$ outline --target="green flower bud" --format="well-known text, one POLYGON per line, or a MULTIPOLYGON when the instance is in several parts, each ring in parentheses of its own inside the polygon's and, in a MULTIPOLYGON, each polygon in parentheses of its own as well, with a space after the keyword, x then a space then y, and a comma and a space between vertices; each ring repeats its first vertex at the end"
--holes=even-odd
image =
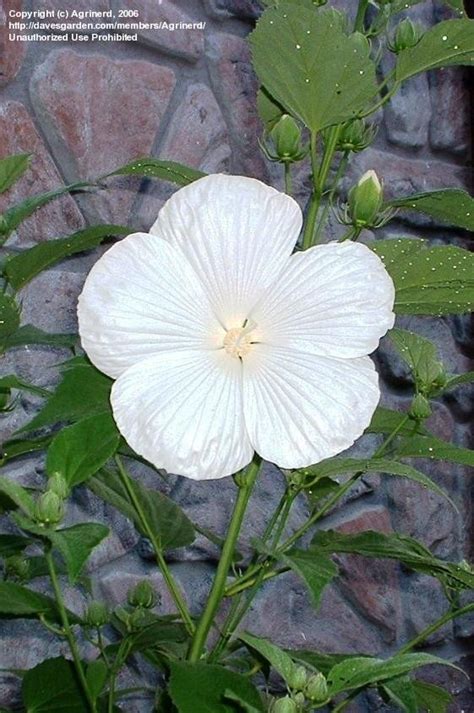
POLYGON ((297 691, 301 691, 305 688, 308 678, 307 671, 305 667, 300 665, 301 666, 295 666, 291 674, 287 679, 287 683, 290 688, 297 691))
POLYGON ((85 616, 85 620, 88 625, 92 627, 98 628, 107 624, 110 620, 110 614, 106 604, 101 601, 91 601, 88 607, 85 616))
POLYGON ((273 702, 271 710, 271 713, 297 713, 297 704, 288 696, 283 697, 273 702))
POLYGON ((348 202, 350 213, 354 226, 360 228, 373 226, 376 221, 382 207, 383 201, 383 193, 382 186, 375 171, 369 170, 364 174, 356 185, 349 190, 348 202))
POLYGON ((147 613, 144 609, 138 608, 130 613, 128 622, 131 630, 136 630, 142 628, 147 622, 147 613))
POLYGON ((409 414, 414 420, 418 421, 422 421, 430 416, 432 412, 430 404, 428 400, 425 396, 421 394, 417 394, 414 398, 411 405, 410 409, 409 414))
POLYGON ((301 147, 301 130, 296 121, 291 116, 284 114, 279 120, 270 132, 270 136, 275 146, 276 155, 281 162, 291 162, 299 160, 304 154, 301 147))
POLYGON ((30 571, 30 561, 22 555, 14 555, 5 559, 5 572, 8 577, 23 580, 27 579, 30 571))
POLYGON ((150 609, 154 607, 158 601, 158 597, 154 589, 147 580, 142 580, 128 592, 127 600, 130 606, 139 608, 150 609))
POLYGON ((358 119, 346 124, 342 129, 339 135, 336 148, 340 151, 350 152, 359 152, 367 148, 372 142, 378 130, 375 125, 368 124, 362 119, 358 119))
POLYGON ((408 48, 415 46, 419 41, 423 33, 420 27, 412 22, 409 18, 405 18, 398 26, 396 29, 393 41, 389 48, 394 52, 398 53, 408 48))
POLYGON ((326 678, 322 673, 319 672, 312 675, 308 681, 305 691, 306 696, 312 701, 316 703, 321 703, 327 700, 328 696, 328 688, 326 678))
POLYGON ((52 475, 48 480, 47 487, 49 491, 54 493, 63 500, 67 498, 69 494, 69 487, 65 479, 61 473, 57 472, 52 475))
POLYGON ((302 709, 306 701, 306 697, 305 696, 302 692, 298 692, 293 697, 293 699, 296 705, 297 705, 297 709, 300 710, 302 709))
POLYGON ((62 499, 52 491, 47 491, 39 497, 35 504, 35 512, 34 516, 37 523, 46 526, 56 525, 60 523, 64 517, 65 509, 62 499))

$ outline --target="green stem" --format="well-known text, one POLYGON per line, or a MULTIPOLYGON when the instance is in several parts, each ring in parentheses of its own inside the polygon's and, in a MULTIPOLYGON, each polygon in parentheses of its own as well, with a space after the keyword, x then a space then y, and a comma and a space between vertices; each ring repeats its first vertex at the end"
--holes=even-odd
POLYGON ((290 195, 291 197, 292 192, 292 188, 291 167, 291 163, 285 161, 284 166, 285 191, 288 195, 290 195))
POLYGON ((340 180, 346 170, 349 159, 349 152, 345 151, 343 156, 340 162, 330 191, 327 197, 325 205, 317 225, 315 235, 315 243, 317 244, 320 240, 321 232, 325 225, 329 210, 333 203, 335 194, 340 180))
POLYGON ((412 649, 415 648, 436 631, 451 620, 469 612, 474 611, 474 603, 470 603, 462 608, 448 612, 435 622, 427 627, 415 637, 406 644, 399 650, 397 655, 405 654, 412 649))
POLYGON ((369 4, 369 0, 359 0, 359 4, 355 21, 354 27, 354 31, 363 32, 364 30, 364 25, 366 12, 369 4))
POLYGON ((312 132, 310 136, 310 152, 312 172, 313 189, 311 197, 305 226, 303 236, 302 249, 305 250, 312 246, 313 235, 319 206, 319 200, 317 196, 317 180, 318 176, 317 155, 317 132, 312 132))
POLYGON ((125 637, 121 642, 111 672, 109 683, 107 713, 113 713, 115 705, 115 684, 117 675, 128 656, 130 649, 130 643, 125 637))
POLYGON ((79 651, 76 640, 71 628, 58 579, 51 550, 45 552, 45 557, 59 613, 63 629, 68 642, 78 679, 89 705, 91 712, 96 713, 96 704, 90 692, 81 660, 79 651))
POLYGON ((246 509, 260 469, 260 458, 255 457, 240 480, 238 493, 223 549, 221 555, 214 580, 205 609, 202 614, 195 632, 188 658, 190 662, 197 662, 201 656, 215 615, 224 594, 226 580, 230 567, 246 509))
POLYGON ((125 469, 119 456, 117 454, 115 459, 120 477, 129 497, 140 519, 143 529, 152 545, 158 565, 175 604, 190 635, 194 634, 195 628, 189 610, 181 592, 173 577, 171 572, 164 558, 162 549, 151 527, 148 523, 146 517, 131 485, 129 476, 125 469))
POLYGON ((400 86, 400 82, 395 81, 390 90, 374 105, 366 111, 358 115, 359 119, 365 118, 370 115, 374 113, 379 109, 385 105, 398 90, 400 86))

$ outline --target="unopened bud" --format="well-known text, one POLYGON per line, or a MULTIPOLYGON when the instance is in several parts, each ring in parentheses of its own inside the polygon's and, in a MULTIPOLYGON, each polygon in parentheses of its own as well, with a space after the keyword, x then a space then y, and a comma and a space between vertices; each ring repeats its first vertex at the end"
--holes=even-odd
POLYGON ((28 559, 21 555, 14 555, 5 559, 5 572, 8 577, 23 580, 27 579, 29 574, 30 568, 30 563, 28 559))
POLYGON ((287 683, 290 688, 297 691, 301 691, 305 688, 308 678, 307 669, 303 666, 295 666, 295 667, 287 679, 287 683))
POLYGON ((326 701, 328 697, 328 688, 325 676, 320 672, 313 674, 309 679, 305 691, 306 696, 312 701, 316 703, 320 703, 326 701))
POLYGON ((430 404, 428 400, 425 396, 421 394, 417 394, 414 398, 411 405, 410 409, 409 414, 414 420, 418 421, 422 421, 426 419, 430 416, 432 412, 430 404))
POLYGON ((420 27, 412 22, 409 18, 405 18, 398 26, 396 29, 393 42, 390 47, 393 52, 398 53, 414 46, 418 43, 423 33, 420 27))
POLYGON ((367 148, 372 142, 377 132, 375 125, 368 124, 362 119, 357 119, 344 126, 340 132, 337 143, 337 148, 339 151, 352 152, 359 152, 367 148))
POLYGON ((283 697, 273 702, 271 710, 271 713, 297 713, 297 704, 288 696, 283 697))
POLYGON ((128 592, 127 600, 130 606, 148 609, 152 608, 156 605, 158 598, 154 589, 147 580, 142 580, 128 592))
POLYGON ((349 193, 348 200, 351 217, 355 226, 359 228, 373 226, 381 209, 383 201, 383 193, 382 186, 375 171, 369 170, 364 174, 356 185, 352 187, 349 193))
POLYGON ((291 116, 284 114, 279 120, 270 132, 270 136, 275 146, 276 155, 281 162, 292 162, 300 160, 306 153, 302 150, 301 141, 301 130, 296 121, 291 116))
POLYGON ((85 620, 88 625, 92 627, 98 628, 110 622, 110 614, 106 604, 101 601, 92 601, 89 605, 86 612, 85 620))
POLYGON ((52 491, 47 491, 39 497, 35 504, 35 512, 34 510, 35 519, 38 523, 45 526, 56 525, 60 523, 64 516, 65 510, 62 499, 52 491))
POLYGON ((59 473, 54 473, 48 480, 47 486, 48 490, 54 493, 63 500, 67 498, 69 494, 69 487, 64 477, 59 473))

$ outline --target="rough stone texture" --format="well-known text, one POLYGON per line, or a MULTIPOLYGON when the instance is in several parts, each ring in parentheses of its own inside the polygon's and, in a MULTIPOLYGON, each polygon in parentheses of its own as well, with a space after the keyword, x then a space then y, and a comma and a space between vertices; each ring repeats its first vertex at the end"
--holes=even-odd
POLYGON ((14 79, 21 67, 26 53, 26 44, 21 42, 11 44, 8 39, 8 17, 10 11, 18 11, 22 9, 22 0, 2 0, 0 7, 0 87, 5 85, 14 79))
MULTIPOLYGON (((219 171, 250 174, 283 188, 281 168, 262 159, 257 140, 263 131, 255 110, 256 83, 245 38, 260 10, 257 0, 223 0, 183 1, 114 0, 109 6, 138 9, 142 21, 206 20, 205 30, 142 32, 137 44, 40 45, 19 43, 5 51, 5 35, 0 28, 1 85, 8 83, 0 102, 0 153, 32 152, 31 170, 0 201, 0 211, 25 198, 81 178, 93 178, 143 154, 172 159, 209 172, 219 171)), ((315 612, 303 583, 291 572, 267 582, 246 616, 244 626, 285 646, 388 655, 445 611, 446 601, 437 582, 391 562, 366 560, 350 555, 337 557, 341 575, 324 593, 319 611, 315 612)), ((342 193, 368 169, 375 169, 384 180, 387 197, 449 186, 467 186, 470 139, 469 94, 465 71, 451 67, 414 80, 374 119, 380 128, 375 146, 353 159, 342 193)), ((440 556, 458 560, 471 557, 472 487, 462 467, 431 460, 412 463, 448 491, 460 511, 414 482, 378 474, 363 478, 319 526, 349 532, 371 529, 417 536, 440 556)), ((47 238, 66 235, 98 219, 147 230, 174 186, 153 180, 112 179, 114 188, 91 196, 62 197, 36 212, 9 241, 16 250, 47 238)), ((123 603, 130 586, 148 576, 162 595, 160 613, 174 610, 148 543, 124 517, 83 488, 78 488, 67 515, 67 524, 89 520, 108 524, 112 533, 96 550, 88 565, 94 596, 107 598, 111 604, 123 603)), ((37 278, 22 292, 23 320, 52 331, 75 331, 75 305, 85 274, 101 250, 73 258, 37 278)), ((134 476, 174 498, 197 524, 223 536, 236 492, 232 479, 199 484, 171 475, 160 481, 149 467, 132 466, 134 476)), ((194 614, 202 607, 214 574, 219 549, 200 533, 191 547, 166 553, 170 566, 194 614)), ((449 372, 466 371, 474 353, 471 322, 462 316, 439 319, 401 318, 398 324, 435 340, 449 372)), ((0 669, 29 667, 66 649, 34 623, 4 623, 0 637, 0 669)), ((440 399, 428 424, 438 436, 467 446, 473 410, 472 392, 463 387, 440 399)), ((44 387, 54 387, 60 376, 56 365, 68 356, 68 351, 33 348, 16 349, 1 362, 1 374, 13 372, 44 387)), ((283 475, 267 464, 246 518, 239 548, 245 562, 283 488, 283 475)), ((409 372, 385 338, 376 358, 383 385, 382 405, 407 411, 412 397, 409 372)), ((436 631, 427 644, 472 672, 473 615, 436 631)), ((464 236, 429 219, 410 214, 402 225, 390 224, 384 235, 411 234, 461 244, 464 236)), ((424 670, 423 677, 448 687, 457 698, 450 713, 470 712, 473 698, 463 677, 445 670, 424 670)), ((17 461, 7 473, 18 482, 39 488, 45 480, 43 455, 17 461)), ((0 423, 5 439, 30 419, 41 399, 24 393, 17 409, 0 423)), ((156 674, 141 658, 122 673, 118 686, 156 685, 156 674)), ((426 27, 453 14, 442 1, 412 7, 407 13, 426 27)), ((0 674, 0 706, 18 704, 19 679, 11 673, 0 674)), ((310 169, 306 161, 294 168, 294 195, 304 209, 309 189, 310 169)), ((352 703, 347 713, 392 712, 373 691, 352 703)), ((303 497, 296 501, 286 534, 290 535, 306 518, 309 506, 303 497)), ((152 699, 135 695, 121 705, 129 713, 150 713, 152 699)), ((360 458, 377 448, 381 438, 370 434, 348 452, 360 458)), ((87 601, 64 584, 69 606, 81 613, 87 601)), ((110 0, 76 0, 75 9, 108 9, 110 0)), ((331 218, 324 240, 340 238, 345 229, 331 218)), ((63 0, 43 0, 43 9, 64 8, 63 0)), ((356 3, 339 0, 332 5, 355 13, 356 3)), ((4 0, 2 10, 21 7, 21 0, 4 0)), ((37 584, 47 592, 46 581, 37 584)), ((0 529, 9 531, 2 519, 0 529)))

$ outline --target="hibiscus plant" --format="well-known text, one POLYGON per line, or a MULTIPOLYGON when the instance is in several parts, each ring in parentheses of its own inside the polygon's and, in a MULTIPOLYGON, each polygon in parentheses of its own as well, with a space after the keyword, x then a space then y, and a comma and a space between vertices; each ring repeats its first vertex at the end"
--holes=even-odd
MULTIPOLYGON (((423 71, 474 63, 474 29, 459 0, 447 2, 453 16, 426 30, 401 17, 417 0, 359 0, 352 18, 321 0, 264 0, 266 8, 250 38, 254 70, 261 84, 257 107, 262 121, 261 149, 283 175, 285 193, 246 176, 211 175, 168 161, 142 157, 111 174, 32 197, 7 209, 0 221, 3 244, 34 211, 65 193, 110 189, 116 176, 136 175, 178 184, 147 234, 119 225, 92 226, 64 238, 40 242, 29 249, 12 242, 3 249, 0 339, 3 353, 27 347, 60 351, 60 384, 52 392, 12 372, 0 377, 0 408, 6 417, 23 397, 39 405, 33 418, 3 444, 0 501, 2 507, 0 617, 33 620, 64 643, 63 655, 47 659, 28 671, 19 671, 23 711, 78 713, 129 710, 128 696, 139 690, 123 685, 122 672, 145 663, 160 672, 147 710, 175 713, 300 713, 321 709, 342 712, 369 689, 399 711, 450 711, 451 693, 418 677, 419 667, 457 664, 419 650, 427 638, 447 623, 474 610, 465 592, 474 588, 474 572, 468 563, 446 561, 411 536, 368 530, 353 534, 329 528, 324 519, 369 472, 409 480, 456 505, 436 480, 422 471, 426 459, 473 466, 473 451, 436 437, 430 430, 431 402, 474 381, 474 373, 448 374, 432 341, 393 324, 398 315, 442 316, 468 314, 474 301, 474 258, 459 245, 433 245, 423 238, 396 236, 406 211, 421 213, 464 231, 474 231, 474 199, 458 188, 385 199, 382 179, 371 169, 347 187, 346 170, 355 154, 365 150, 375 138, 374 116, 408 80, 423 71), (446 613, 389 657, 375 657, 362 650, 344 654, 334 640, 334 652, 282 648, 275 625, 275 642, 256 636, 246 615, 265 582, 291 573, 302 580, 316 611, 327 586, 339 576, 337 554, 396 560, 408 570, 435 579, 447 598, 446 613), (109 535, 109 527, 99 522, 66 523, 71 499, 83 489, 127 517, 150 546, 172 609, 162 610, 162 595, 145 578, 115 608, 93 597, 86 566, 94 548, 109 535), (112 238, 116 239, 90 270, 78 303, 79 334, 51 334, 21 320, 21 291, 34 277, 66 257, 92 249, 112 238), (204 521, 195 523, 162 490, 170 475, 202 480, 232 477, 236 496, 226 533, 209 532, 204 521), (221 552, 203 611, 195 611, 192 592, 181 589, 167 554, 190 545, 198 532, 221 552), (240 529, 264 459, 280 468, 286 484, 279 503, 268 513, 249 555, 238 555, 240 529), (386 332, 393 348, 412 375, 411 407, 404 411, 380 407, 379 379, 372 356, 386 332), (312 184, 304 211, 292 196, 292 183, 306 171, 312 184), (36 457, 42 481, 15 478, 15 463, 36 457), (287 526, 296 502, 303 503, 307 514, 297 529, 287 526), (328 240, 327 220, 338 221, 340 238, 328 240), (366 433, 375 434, 355 452, 341 454, 366 433), (391 236, 374 239, 374 232, 393 221, 391 236), (394 61, 381 63, 388 52, 394 61)), ((0 161, 0 192, 6 192, 28 169, 29 155, 14 155, 0 161)))

